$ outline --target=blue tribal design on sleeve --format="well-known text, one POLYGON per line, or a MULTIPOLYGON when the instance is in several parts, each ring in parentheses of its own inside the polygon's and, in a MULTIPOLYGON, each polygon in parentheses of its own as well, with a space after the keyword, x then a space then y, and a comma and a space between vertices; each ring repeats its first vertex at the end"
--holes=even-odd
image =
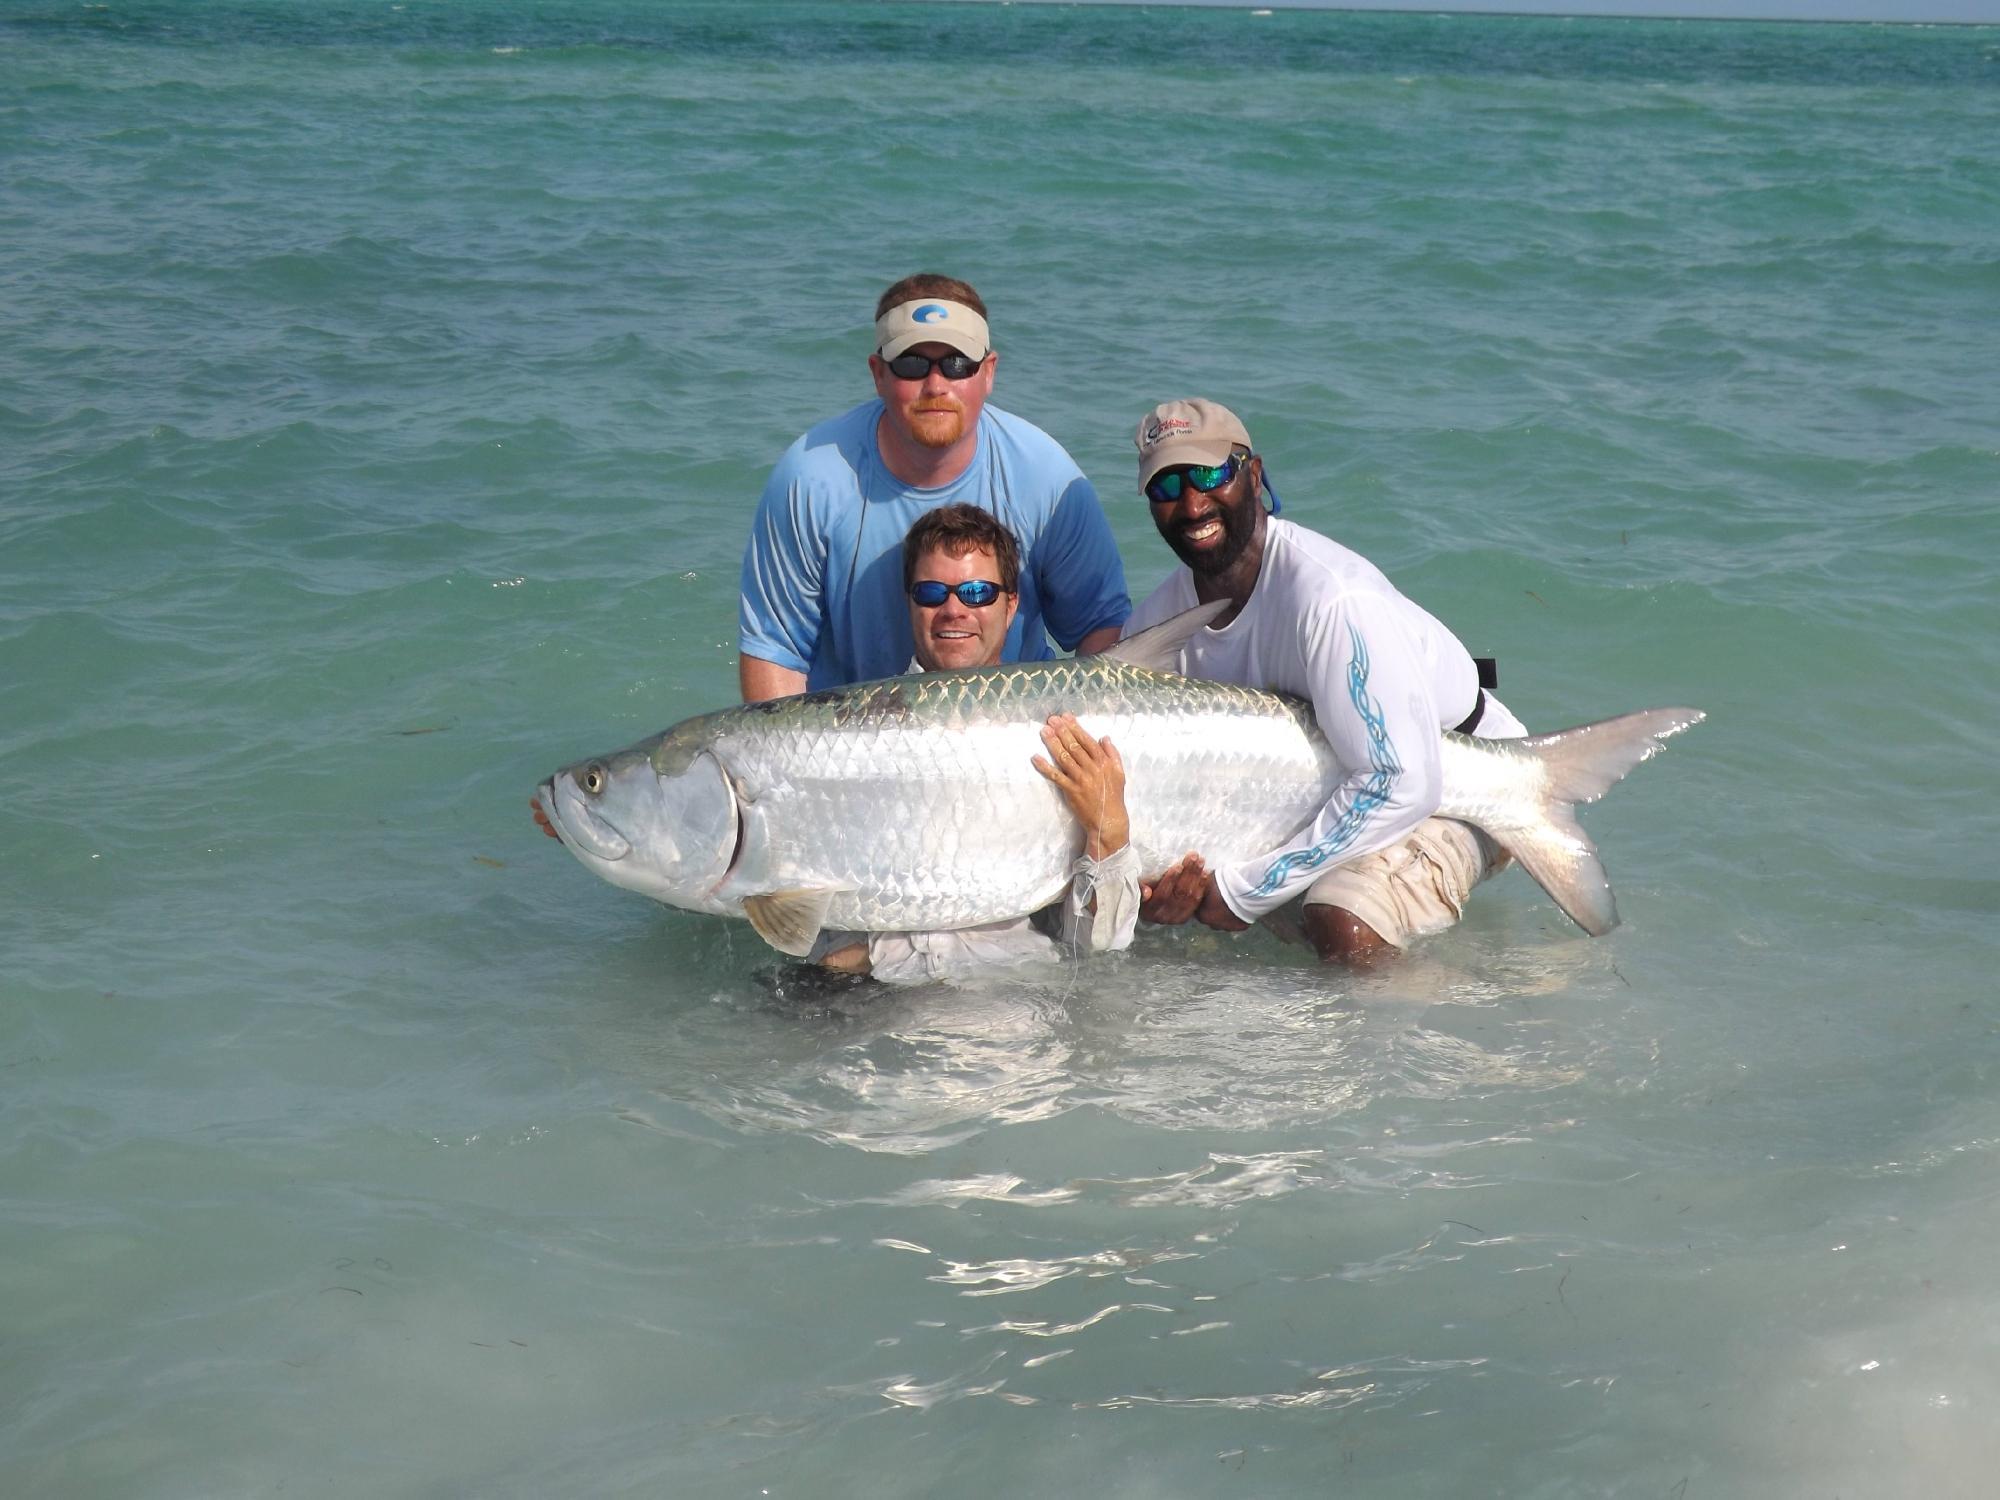
POLYGON ((1389 800, 1391 786, 1403 770, 1387 733, 1384 711, 1368 690, 1369 659, 1366 644, 1350 624, 1351 657, 1348 666, 1349 699, 1366 726, 1369 742, 1370 775, 1334 828, 1311 848, 1288 853, 1272 863, 1261 883, 1250 894, 1253 899, 1274 894, 1297 869, 1314 870, 1336 860, 1356 842, 1371 816, 1389 800))

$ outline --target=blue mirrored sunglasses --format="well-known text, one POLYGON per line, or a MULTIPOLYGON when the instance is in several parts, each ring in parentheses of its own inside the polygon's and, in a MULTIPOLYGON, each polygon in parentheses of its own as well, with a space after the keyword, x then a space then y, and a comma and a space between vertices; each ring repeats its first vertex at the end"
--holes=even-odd
POLYGON ((1180 466, 1163 471, 1149 480, 1145 488, 1146 497, 1153 503, 1170 504, 1180 500, 1188 487, 1207 492, 1218 490, 1231 482, 1240 468, 1253 454, 1231 454, 1222 464, 1213 466, 1194 465, 1180 466))
POLYGON ((948 596, 955 595, 963 605, 973 608, 982 608, 993 604, 1004 591, 999 584, 986 580, 966 580, 951 586, 937 580, 920 580, 910 585, 908 593, 917 605, 926 609, 940 607, 948 596))

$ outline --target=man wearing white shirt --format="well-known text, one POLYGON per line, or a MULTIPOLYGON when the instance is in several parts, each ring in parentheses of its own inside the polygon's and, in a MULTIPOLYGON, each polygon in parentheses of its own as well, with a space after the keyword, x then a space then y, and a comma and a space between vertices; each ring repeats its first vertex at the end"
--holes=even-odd
POLYGON ((1157 527, 1183 563, 1133 614, 1124 628, 1129 636, 1200 603, 1227 599, 1231 606, 1189 641, 1182 658, 1187 674, 1306 698, 1346 775, 1314 821, 1285 846, 1214 870, 1187 860, 1143 889, 1142 917, 1173 924, 1195 918, 1219 930, 1236 931, 1298 899, 1306 935, 1324 960, 1364 965, 1457 921, 1468 891, 1505 861, 1496 844, 1469 824, 1433 817, 1441 795, 1440 734, 1448 728, 1495 738, 1527 731, 1482 684, 1477 663, 1449 630, 1393 587, 1375 565, 1325 536, 1276 518, 1277 503, 1243 422, 1219 403, 1198 399, 1163 403, 1138 424, 1139 481, 1157 527))

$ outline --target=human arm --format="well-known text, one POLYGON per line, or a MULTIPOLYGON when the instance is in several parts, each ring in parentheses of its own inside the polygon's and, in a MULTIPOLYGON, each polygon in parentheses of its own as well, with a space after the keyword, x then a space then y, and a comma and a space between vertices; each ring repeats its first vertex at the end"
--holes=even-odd
MULTIPOLYGON (((1025 917, 986 926, 945 931, 868 933, 859 961, 843 965, 850 972, 868 973, 880 982, 903 985, 966 977, 985 971, 1055 958, 1056 945, 1025 917)), ((842 949, 828 957, 841 958, 842 949)))
POLYGON ((1122 950, 1130 946, 1135 933, 1140 904, 1139 853, 1130 843, 1100 861, 1084 855, 1074 863, 1072 882, 1062 904, 1062 931, 1064 944, 1073 951, 1096 953, 1122 950))
POLYGON ((1298 618, 1298 638, 1316 721, 1344 774, 1311 824, 1286 844, 1259 856, 1218 868, 1213 893, 1237 920, 1253 921, 1299 894, 1324 871, 1396 842, 1436 810, 1441 796, 1441 730, 1426 665, 1393 596, 1357 591, 1311 605, 1298 618))
POLYGON ((889 985, 909 985, 968 977, 984 971, 1055 958, 1056 945, 1025 917, 971 928, 939 931, 875 932, 828 931, 820 935, 810 959, 829 970, 871 977, 889 985))
POLYGON ((739 682, 742 699, 746 704, 803 693, 807 688, 808 673, 743 653, 739 658, 739 682))
POLYGON ((1131 943, 1139 908, 1139 872, 1136 852, 1129 843, 1129 816, 1124 796, 1125 776, 1122 758, 1110 738, 1096 739, 1087 733, 1072 714, 1051 715, 1040 732, 1050 756, 1032 758, 1036 769, 1057 787, 1085 833, 1084 853, 1076 862, 1070 888, 1063 904, 1063 939, 1072 948, 1093 952, 1120 950, 1131 943))
POLYGON ((1068 484, 1033 546, 1032 557, 1046 630, 1059 645, 1080 655, 1102 650, 1117 640, 1120 626, 1132 610, 1122 564, 1106 515, 1089 481, 1078 474, 1068 484))
POLYGON ((822 627, 822 588, 826 542, 814 520, 807 479, 800 471, 799 448, 795 445, 774 468, 753 518, 741 568, 739 603, 739 685, 744 701, 752 702, 804 691, 822 627))

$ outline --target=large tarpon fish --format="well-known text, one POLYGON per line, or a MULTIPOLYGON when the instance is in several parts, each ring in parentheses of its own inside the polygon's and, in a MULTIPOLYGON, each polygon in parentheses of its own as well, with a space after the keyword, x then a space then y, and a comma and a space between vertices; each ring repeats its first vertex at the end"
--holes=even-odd
MULTIPOLYGON (((1057 900, 1067 887, 1083 836, 1056 788, 1031 766, 1047 716, 1064 711, 1117 746, 1125 763, 1130 835, 1148 879, 1193 849, 1212 867, 1282 847, 1309 824, 1344 776, 1302 699, 1186 677, 1171 669, 1185 640, 1222 606, 1193 609, 1098 656, 913 675, 745 705, 694 717, 632 747, 565 767, 538 787, 537 804, 574 856, 606 880, 679 908, 746 918, 771 945, 803 957, 822 929, 893 931, 959 928, 1021 916, 1057 900)), ((1470 821, 1498 840, 1584 931, 1599 935, 1617 924, 1616 904, 1594 847, 1573 816, 1703 712, 1669 707, 1525 739, 1487 740, 1444 734, 1442 815, 1470 821)))

